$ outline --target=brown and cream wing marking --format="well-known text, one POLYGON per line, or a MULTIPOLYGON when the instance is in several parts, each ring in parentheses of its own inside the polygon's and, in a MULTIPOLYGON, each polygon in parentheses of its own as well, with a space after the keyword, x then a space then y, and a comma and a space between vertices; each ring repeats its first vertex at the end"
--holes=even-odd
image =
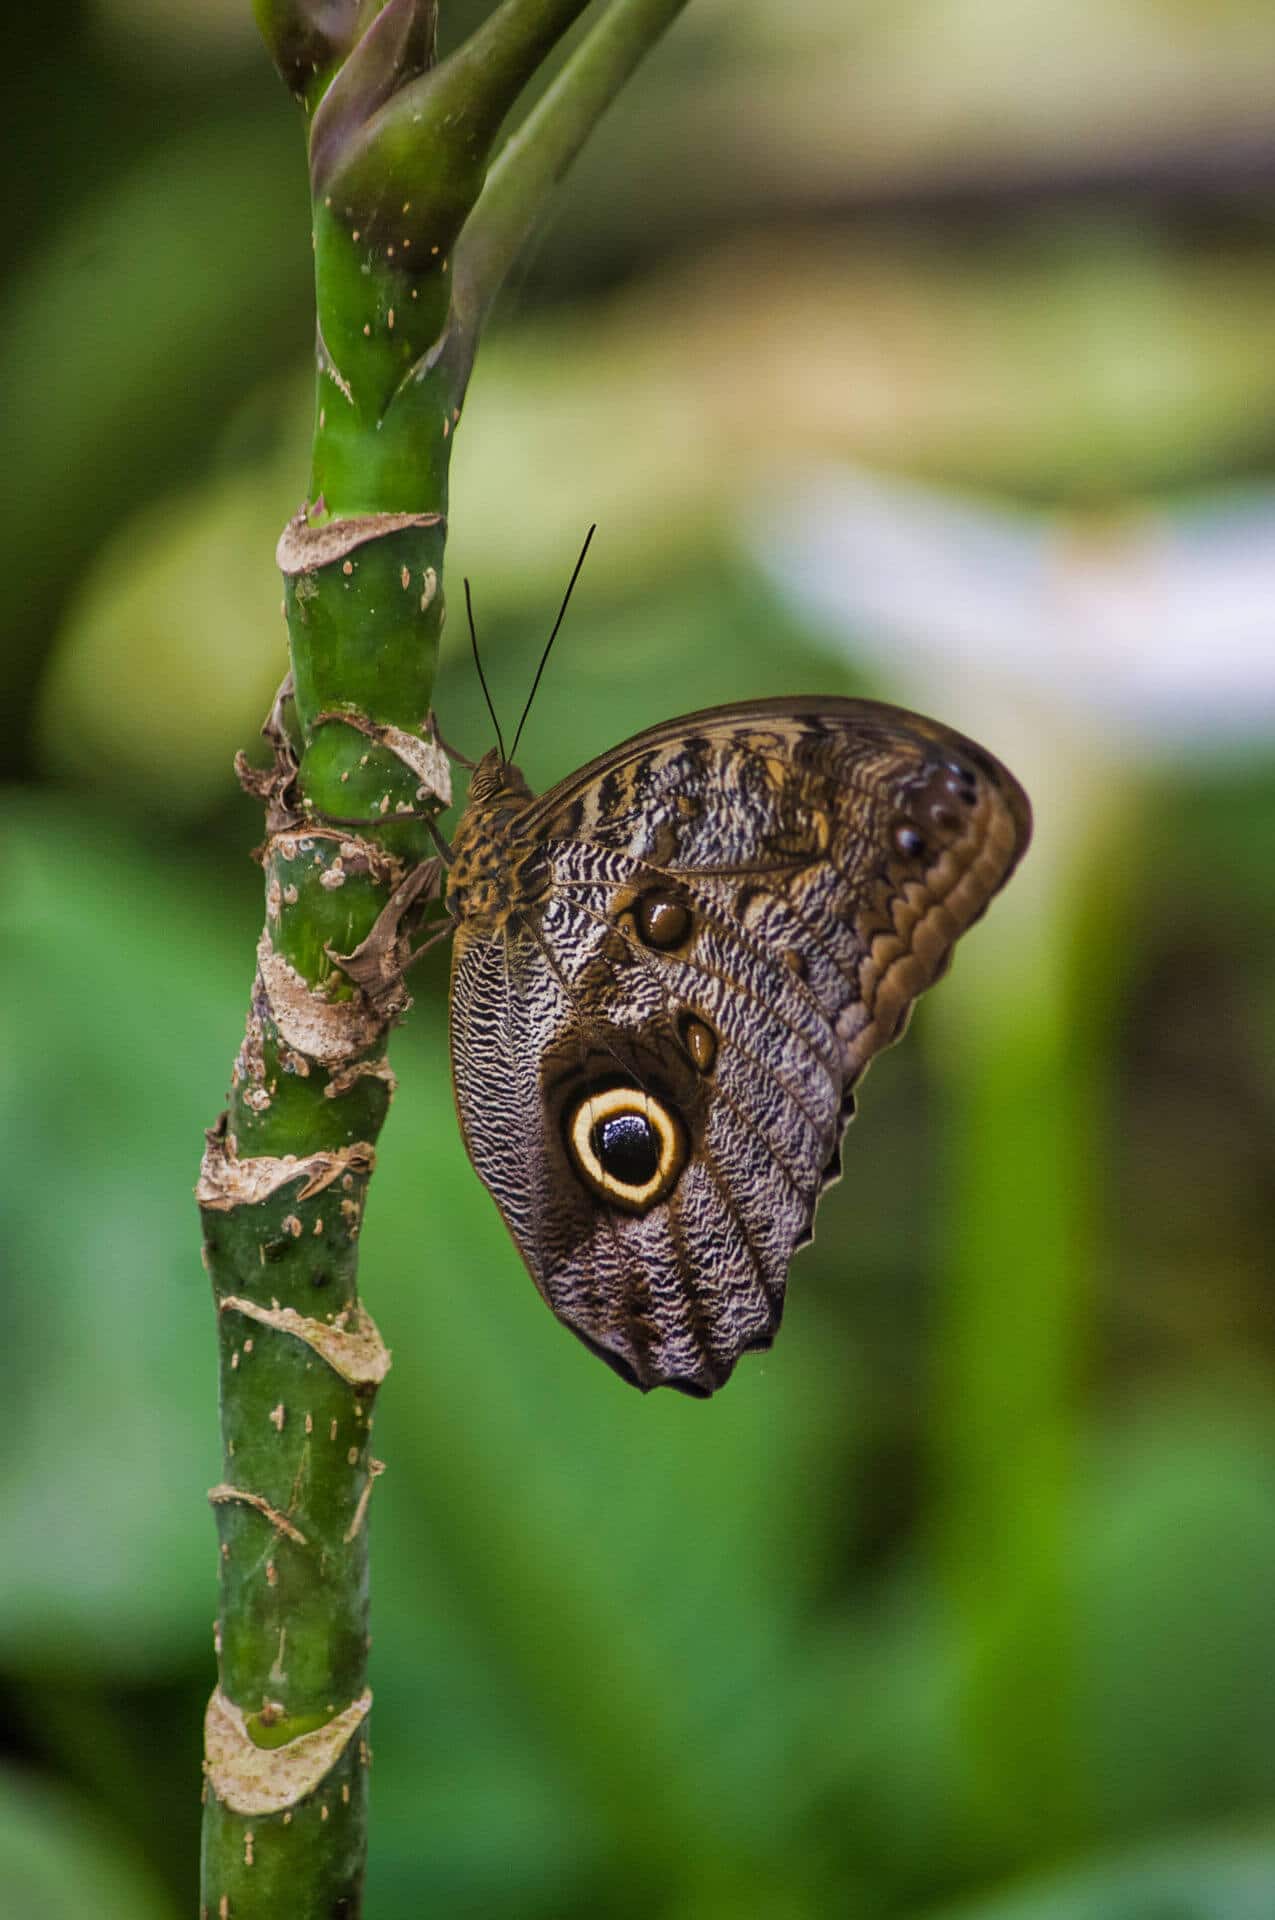
POLYGON ((514 769, 484 762, 457 834, 447 902, 458 921, 453 967, 452 1051, 457 1102, 469 1152, 553 1311, 625 1377, 644 1389, 663 1383, 703 1396, 724 1383, 743 1350, 768 1346, 779 1324, 790 1255, 809 1237, 820 1189, 835 1175, 854 1085, 873 1056, 900 1033, 913 1000, 942 973, 954 943, 1006 881, 1030 836, 1029 804, 1010 774, 974 743, 935 723, 874 702, 814 699, 760 702, 688 716, 640 735, 533 800, 514 769))

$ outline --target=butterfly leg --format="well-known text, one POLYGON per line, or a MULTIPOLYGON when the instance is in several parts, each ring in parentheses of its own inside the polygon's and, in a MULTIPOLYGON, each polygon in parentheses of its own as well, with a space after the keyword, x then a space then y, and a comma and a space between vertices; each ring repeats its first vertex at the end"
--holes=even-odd
POLYGON ((411 870, 390 897, 363 941, 348 956, 327 947, 329 956, 366 995, 380 1011, 387 1014, 401 1011, 408 1001, 401 981, 406 968, 431 946, 453 931, 450 919, 413 952, 402 926, 407 915, 419 904, 438 896, 443 860, 434 855, 411 870))

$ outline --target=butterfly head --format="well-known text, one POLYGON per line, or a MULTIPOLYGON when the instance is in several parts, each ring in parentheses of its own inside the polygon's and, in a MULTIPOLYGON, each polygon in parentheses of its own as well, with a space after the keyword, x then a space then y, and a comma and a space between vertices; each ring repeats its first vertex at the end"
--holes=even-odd
POLYGON ((466 810, 487 812, 493 809, 508 807, 520 808, 534 797, 520 769, 510 761, 506 761, 498 747, 492 747, 479 761, 471 777, 466 810))

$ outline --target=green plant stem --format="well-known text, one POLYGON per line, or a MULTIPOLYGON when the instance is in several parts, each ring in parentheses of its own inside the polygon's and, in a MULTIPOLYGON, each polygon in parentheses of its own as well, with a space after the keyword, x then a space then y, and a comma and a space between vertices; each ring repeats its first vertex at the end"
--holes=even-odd
MULTIPOLYGON (((356 1256, 376 1144, 394 1088, 385 1048, 392 1019, 408 1002, 400 977, 407 941, 428 896, 410 890, 430 869, 425 811, 447 803, 450 777, 427 722, 445 601, 442 587, 449 459, 477 335, 455 313, 452 249, 484 186, 491 142, 515 98, 587 0, 507 0, 447 62, 434 64, 434 0, 256 0, 263 37, 310 119, 318 357, 311 499, 280 540, 292 669, 265 729, 275 764, 240 777, 267 801, 266 915, 246 1028, 225 1113, 209 1135, 198 1191, 219 1328, 223 1464, 212 1498, 220 1542, 219 1677, 206 1720, 202 1911, 207 1916, 356 1920, 366 1854, 368 1557, 373 1406, 389 1357, 358 1296, 356 1256)), ((620 81, 600 90, 587 65, 559 81, 554 111, 573 154, 620 81)), ((570 158, 532 177, 521 206, 524 220, 570 158)), ((647 44, 677 9, 649 9, 647 44)), ((511 234, 488 282, 512 260, 511 234)))
POLYGON ((457 251, 455 302, 464 332, 476 340, 492 302, 511 265, 538 222, 551 195, 597 123, 651 47, 684 8, 687 0, 616 0, 572 54, 558 76, 510 138, 492 166, 457 251))

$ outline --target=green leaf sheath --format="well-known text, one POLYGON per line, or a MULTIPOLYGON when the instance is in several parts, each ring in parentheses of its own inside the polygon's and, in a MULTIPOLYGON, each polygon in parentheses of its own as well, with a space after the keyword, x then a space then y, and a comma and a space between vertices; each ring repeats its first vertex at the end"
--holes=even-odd
MULTIPOLYGON (((371 1447, 373 1406, 389 1357, 357 1294, 357 1249, 376 1144, 393 1093, 386 1035, 407 1000, 399 975, 432 845, 423 816, 449 798, 449 772, 427 720, 444 611, 443 574, 449 460, 481 316, 464 314, 453 293, 456 247, 486 180, 492 143, 517 96, 587 0, 505 0, 449 60, 436 64, 434 0, 254 0, 262 37, 309 119, 317 320, 317 399, 310 498, 278 543, 292 668, 264 730, 274 767, 239 767, 245 786, 266 800, 265 915, 249 1012, 226 1109, 209 1135, 198 1190, 218 1318, 223 1452, 221 1481, 210 1492, 220 1543, 219 1675, 206 1720, 201 1912, 212 1917, 353 1920, 360 1911, 365 1849, 370 1695, 367 1689, 369 1512, 379 1466, 371 1447)), ((678 8, 654 7, 621 61, 577 65, 579 97, 564 75, 537 114, 537 153, 519 209, 520 234, 635 60, 678 8)), ((632 9, 620 0, 581 43, 573 60, 632 9)), ((508 267, 515 242, 506 236, 483 285, 508 267)))
POLYGON ((508 141, 493 165, 458 249, 454 298, 463 331, 476 336, 507 271, 537 224, 550 197, 594 127, 652 45, 684 8, 687 0, 616 0, 564 64, 562 71, 508 141))
POLYGON ((347 56, 369 11, 367 0, 328 0, 318 8, 304 0, 253 0, 253 11, 259 29, 281 77, 301 103, 312 110, 341 61, 347 56))

